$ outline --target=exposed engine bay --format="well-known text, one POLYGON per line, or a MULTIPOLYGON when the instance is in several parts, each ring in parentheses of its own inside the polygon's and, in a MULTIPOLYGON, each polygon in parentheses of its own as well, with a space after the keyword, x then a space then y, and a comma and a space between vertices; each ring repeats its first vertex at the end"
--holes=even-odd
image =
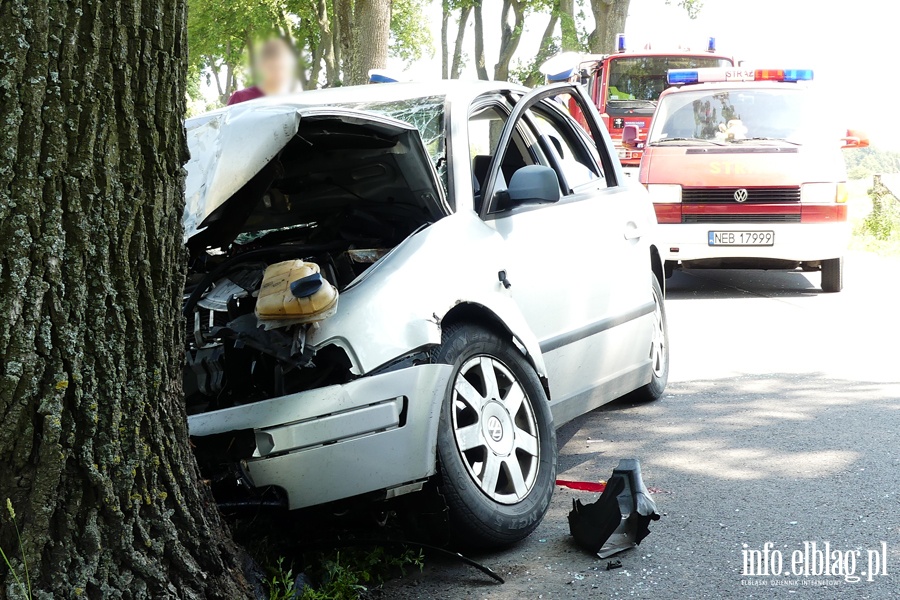
POLYGON ((312 351, 306 339, 322 320, 341 316, 339 298, 370 267, 417 230, 448 214, 433 168, 415 130, 347 114, 327 115, 301 116, 297 132, 282 150, 232 196, 213 209, 188 241, 190 260, 184 298, 184 314, 186 319, 184 385, 189 415, 349 381, 353 377, 345 351, 333 345, 312 351))

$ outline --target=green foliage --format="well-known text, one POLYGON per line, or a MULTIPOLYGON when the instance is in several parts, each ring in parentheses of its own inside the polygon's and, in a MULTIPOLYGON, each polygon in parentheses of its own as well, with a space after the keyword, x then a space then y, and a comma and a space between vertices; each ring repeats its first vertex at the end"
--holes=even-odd
POLYGON ((844 150, 844 155, 848 177, 852 179, 866 179, 876 174, 900 172, 900 153, 871 147, 844 150))
MULTIPOLYGON (((703 7, 703 0, 678 0, 677 5, 688 13, 689 18, 695 19, 703 7)), ((671 0, 666 0, 666 5, 671 4, 671 0)))
POLYGON ((6 502, 7 510, 15 530, 19 546, 19 550, 22 555, 23 572, 24 582, 20 578, 3 549, 0 546, 0 556, 12 575, 17 586, 19 586, 25 597, 31 600, 33 596, 28 568, 21 537, 17 525, 15 512, 11 500, 7 497, 6 502))
POLYGON ((409 64, 426 56, 431 57, 434 51, 433 40, 430 29, 426 26, 425 10, 428 4, 428 0, 392 0, 391 11, 391 34, 392 42, 388 52, 390 56, 399 58, 409 64))
POLYGON ((863 232, 881 241, 886 241, 896 237, 900 238, 900 202, 891 194, 889 190, 876 180, 875 184, 868 192, 872 202, 872 210, 863 222, 863 232))
MULTIPOLYGON (((316 587, 305 587, 299 597, 302 600, 356 600, 370 587, 382 584, 387 577, 394 575, 398 571, 405 576, 407 568, 413 567, 421 570, 424 566, 424 556, 422 551, 404 547, 400 552, 378 546, 367 550, 348 549, 315 554, 304 572, 320 584, 316 587)), ((275 565, 269 568, 268 591, 270 600, 292 600, 299 591, 295 589, 295 578, 292 567, 286 568, 283 557, 276 560, 275 565)))
POLYGON ((516 65, 510 69, 510 74, 509 81, 532 87, 540 85, 544 83, 544 76, 539 69, 541 64, 548 59, 562 51, 558 42, 555 38, 547 46, 543 48, 531 59, 527 61, 517 60, 516 65))

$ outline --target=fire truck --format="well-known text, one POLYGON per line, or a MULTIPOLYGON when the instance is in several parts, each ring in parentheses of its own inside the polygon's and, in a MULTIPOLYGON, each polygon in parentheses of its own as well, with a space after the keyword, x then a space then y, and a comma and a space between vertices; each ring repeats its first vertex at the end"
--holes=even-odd
POLYGON ((732 58, 717 53, 715 38, 710 37, 705 51, 680 50, 674 51, 653 50, 649 46, 640 50, 627 50, 624 34, 617 34, 616 53, 605 55, 568 53, 568 60, 561 55, 548 60, 541 68, 549 81, 558 81, 577 76, 586 87, 610 133, 624 167, 639 168, 644 143, 660 94, 668 87, 667 74, 670 69, 685 69, 735 66, 732 58))

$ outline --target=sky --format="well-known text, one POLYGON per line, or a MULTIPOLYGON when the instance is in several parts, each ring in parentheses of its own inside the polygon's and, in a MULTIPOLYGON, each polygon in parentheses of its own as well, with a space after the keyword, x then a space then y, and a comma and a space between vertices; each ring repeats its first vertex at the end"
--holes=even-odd
MULTIPOLYGON (((685 47, 705 48, 708 37, 716 37, 718 51, 760 68, 812 68, 815 72, 815 88, 834 105, 832 111, 843 127, 866 131, 875 146, 900 151, 900 117, 891 113, 900 105, 900 50, 900 4, 886 0, 855 0, 841 3, 810 0, 705 0, 697 19, 691 20, 675 1, 668 7, 663 0, 631 0, 625 33, 629 48, 640 48, 650 42, 654 49, 685 47)), ((497 22, 501 0, 485 0, 486 62, 491 66, 496 60, 498 36, 488 26, 497 22)), ((547 18, 529 18, 517 57, 527 58, 536 52, 547 18)), ((440 57, 437 51, 432 58, 423 60, 407 69, 407 76, 413 79, 433 79, 440 76, 440 57)), ((435 46, 439 47, 440 31, 439 2, 429 15, 435 46)), ((466 50, 470 58, 474 55, 472 26, 470 22, 466 50)), ((475 77, 471 59, 463 77, 475 77)), ((404 66, 395 62, 391 67, 398 70, 404 66)))

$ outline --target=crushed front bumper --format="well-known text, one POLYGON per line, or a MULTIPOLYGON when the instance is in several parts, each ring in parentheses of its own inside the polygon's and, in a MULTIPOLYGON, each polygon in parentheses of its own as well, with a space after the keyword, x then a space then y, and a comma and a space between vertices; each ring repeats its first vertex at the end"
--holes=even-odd
POLYGON ((204 437, 231 433, 255 436, 255 449, 251 455, 240 459, 238 466, 244 478, 254 487, 277 486, 287 494, 289 509, 308 507, 375 491, 393 489, 435 474, 438 419, 452 369, 450 365, 429 365, 410 367, 378 375, 361 378, 347 384, 321 388, 249 404, 191 416, 188 420, 190 435, 195 445, 202 445, 204 437))

